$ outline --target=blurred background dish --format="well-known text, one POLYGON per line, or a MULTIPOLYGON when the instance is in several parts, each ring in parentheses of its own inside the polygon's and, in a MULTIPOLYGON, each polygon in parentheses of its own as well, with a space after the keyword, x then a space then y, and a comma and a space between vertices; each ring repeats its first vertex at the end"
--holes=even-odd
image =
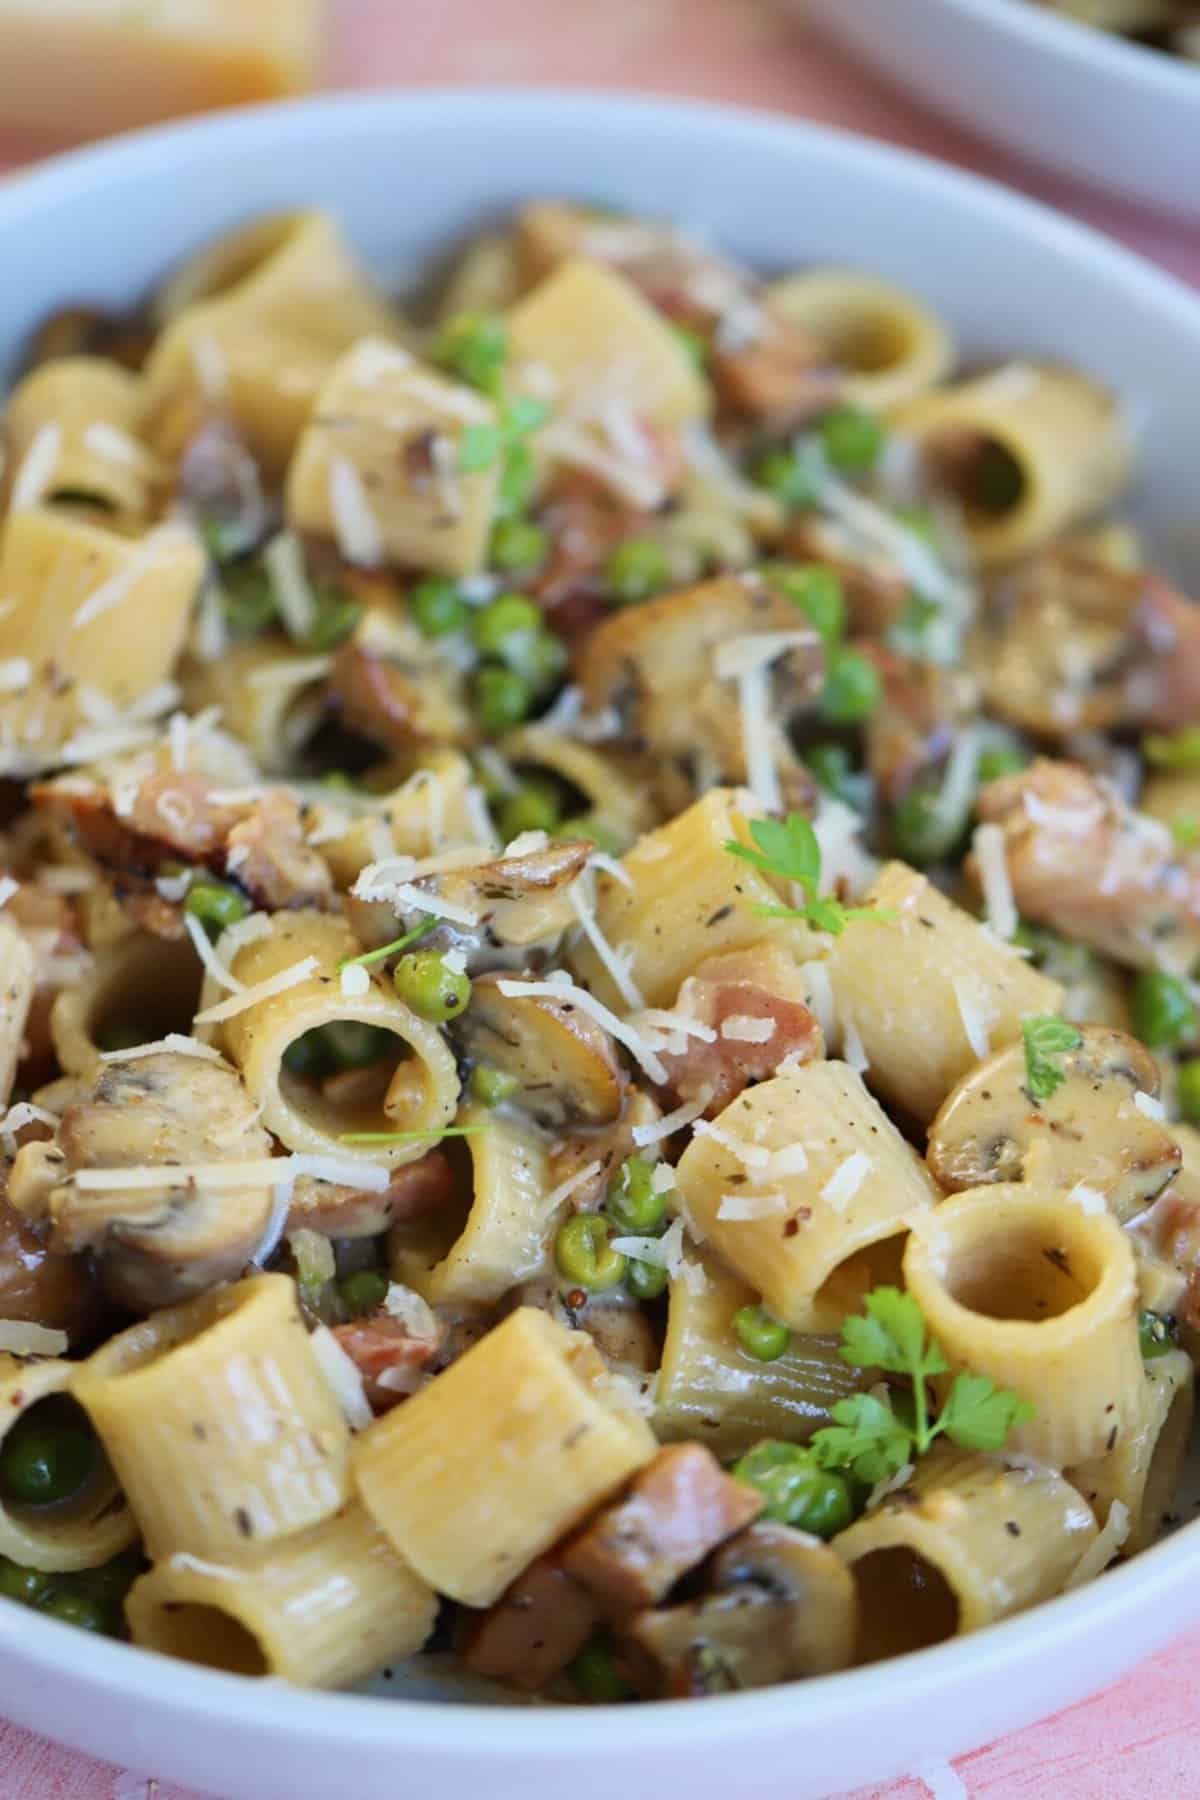
POLYGON ((838 0, 807 0, 807 15, 840 44, 924 102, 1020 156, 1086 181, 1101 191, 1200 222, 1200 68, 1183 57, 1168 55, 1025 0, 838 0))

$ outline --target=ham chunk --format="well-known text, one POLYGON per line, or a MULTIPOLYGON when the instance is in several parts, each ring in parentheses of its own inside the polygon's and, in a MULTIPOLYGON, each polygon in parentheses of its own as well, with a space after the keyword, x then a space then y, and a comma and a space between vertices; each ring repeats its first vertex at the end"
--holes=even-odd
POLYGON ((394 1225, 428 1215, 452 1200, 457 1189, 453 1171, 444 1151, 433 1149, 421 1158, 394 1171, 386 1189, 381 1192, 328 1183, 304 1175, 296 1181, 284 1235, 304 1227, 337 1238, 373 1237, 394 1225))
POLYGON ((1003 827, 1008 872, 1018 909, 1024 917, 1080 941, 1123 965, 1188 974, 1200 951, 1200 854, 1180 852, 1163 824, 1129 807, 1108 783, 1071 763, 1040 759, 1023 772, 985 785, 978 799, 979 819, 1003 827))
POLYGON ((558 1552, 563 1570, 593 1596, 605 1616, 616 1617, 657 1604, 681 1577, 729 1537, 749 1524, 762 1508, 761 1496, 724 1473, 710 1451, 697 1443, 666 1447, 634 1480, 625 1498, 605 1508, 558 1552))
POLYGON ((594 1599, 567 1574, 552 1554, 538 1559, 514 1582, 497 1603, 472 1624, 462 1650, 464 1663, 475 1673, 531 1691, 542 1688, 568 1665, 587 1643, 600 1616, 594 1599))
POLYGON ((675 1009, 713 1032, 711 1041, 688 1035, 679 1050, 665 1049, 660 1055, 679 1101, 698 1100, 707 1094, 706 1116, 715 1117, 744 1087, 772 1076, 785 1057, 807 1062, 825 1054, 821 1025, 801 997, 803 988, 791 959, 773 945, 766 943, 749 949, 707 958, 681 986, 675 1009))
POLYGON ((417 1332, 409 1321, 395 1318, 383 1310, 334 1329, 333 1335, 359 1371, 368 1401, 377 1415, 390 1409, 423 1385, 429 1368, 441 1349, 445 1333, 439 1321, 431 1315, 429 1330, 417 1332))

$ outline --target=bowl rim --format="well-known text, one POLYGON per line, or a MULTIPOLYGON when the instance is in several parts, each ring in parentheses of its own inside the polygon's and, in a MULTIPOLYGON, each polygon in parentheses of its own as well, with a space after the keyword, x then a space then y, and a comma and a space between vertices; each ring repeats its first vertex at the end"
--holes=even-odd
POLYGON ((1187 60, 1155 49, 1127 37, 1033 4, 1031 0, 933 0, 933 5, 962 14, 1011 37, 1024 39, 1032 49, 1076 64, 1081 78, 1115 78, 1142 86, 1146 94, 1193 102, 1200 114, 1200 69, 1192 67, 1187 60))
MULTIPOLYGON (((454 108, 467 125, 514 114, 545 126, 683 130, 786 153, 805 146, 818 158, 832 158, 879 182, 899 179, 909 204, 950 196, 1021 232, 1033 248, 1078 262, 1081 274, 1105 278, 1127 297, 1147 301, 1200 346, 1200 296, 1171 275, 1095 230, 999 183, 921 154, 837 128, 743 107, 593 89, 444 87, 337 94, 279 102, 148 128, 53 158, 0 184, 0 239, 49 205, 79 204, 111 178, 132 176, 156 186, 170 180, 170 167, 218 154, 223 158, 352 126, 362 136, 404 114, 415 127, 454 108)), ((510 1706, 317 1692, 295 1688, 277 1678, 249 1680, 105 1640, 14 1605, 0 1608, 0 1653, 60 1683, 66 1677, 121 1708, 140 1705, 167 1709, 179 1724, 202 1726, 220 1717, 232 1727, 286 1729, 293 1737, 333 1749, 348 1740, 385 1749, 401 1737, 415 1750, 442 1752, 459 1726, 473 1754, 511 1760, 594 1753, 609 1745, 609 1708, 510 1706)), ((1103 1577, 975 1634, 873 1665, 776 1687, 714 1697, 683 1714, 674 1702, 648 1702, 621 1711, 622 1750, 647 1753, 676 1749, 684 1718, 690 1748, 756 1737, 786 1703, 798 1730, 806 1710, 856 1729, 875 1703, 923 1705, 931 1691, 952 1691, 956 1679, 999 1681, 1026 1657, 1032 1629, 1042 1658, 1089 1635, 1116 1631, 1131 1612, 1150 1613, 1179 1590, 1200 1567, 1200 1519, 1103 1577)), ((993 0, 946 0, 967 10, 994 12, 993 0)))

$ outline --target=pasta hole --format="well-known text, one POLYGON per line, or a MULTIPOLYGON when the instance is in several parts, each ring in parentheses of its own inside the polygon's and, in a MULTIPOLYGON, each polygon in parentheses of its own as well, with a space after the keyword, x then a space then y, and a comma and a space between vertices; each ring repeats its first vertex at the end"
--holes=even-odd
POLYGON ((251 1676, 263 1676, 269 1672, 270 1664, 257 1638, 238 1621, 217 1607, 195 1603, 166 1603, 158 1607, 142 1630, 142 1642, 164 1654, 223 1671, 251 1676))
POLYGON ((203 971, 189 944, 183 949, 174 943, 150 939, 139 950, 136 964, 120 957, 114 965, 113 978, 95 991, 83 1022, 85 1034, 100 1051, 118 1050, 156 1041, 173 1032, 189 1036, 199 1001, 203 971))
POLYGON ((936 1566, 906 1546, 894 1546, 870 1552, 852 1564, 861 1604, 857 1662, 869 1663, 923 1648, 952 1638, 959 1629, 959 1604, 951 1588, 936 1566))
POLYGON ((817 334, 831 359, 854 374, 867 375, 884 373, 902 366, 912 357, 913 333, 907 321, 890 312, 862 310, 822 321, 817 334))
POLYGON ((8 1430, 0 1444, 0 1500, 10 1517, 28 1525, 70 1526, 109 1511, 119 1491, 100 1444, 82 1407, 66 1394, 52 1394, 28 1407, 8 1430))
POLYGON ((344 1019, 314 1029, 293 1040, 284 1055, 279 1084, 285 1101, 310 1124, 332 1138, 351 1133, 401 1131, 424 1104, 428 1094, 429 1071, 404 1038, 367 1021, 344 1019))
POLYGON ((959 501, 968 517, 983 522, 996 522, 1019 510, 1026 500, 1028 485, 1025 473, 1018 459, 1004 443, 983 433, 961 429, 940 434, 927 448, 926 454, 935 476, 959 501))
POLYGON ((847 1314, 860 1311, 865 1297, 873 1288, 883 1285, 901 1285, 905 1234, 898 1234, 856 1251, 833 1269, 814 1297, 814 1308, 847 1314))
POLYGON ((1103 1268, 1095 1252, 1082 1242, 1067 1243, 1051 1236, 1037 1220, 1008 1220, 1003 1229, 952 1254, 945 1278, 946 1289, 959 1304, 987 1318, 1036 1323, 1060 1317, 1087 1299, 1100 1280, 1103 1268))

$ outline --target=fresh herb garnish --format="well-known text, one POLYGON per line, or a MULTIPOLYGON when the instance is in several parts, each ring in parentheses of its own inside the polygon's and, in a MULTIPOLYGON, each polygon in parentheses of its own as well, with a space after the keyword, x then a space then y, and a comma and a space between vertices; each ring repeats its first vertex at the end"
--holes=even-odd
POLYGON ((820 895, 821 849, 811 822, 802 814, 790 812, 784 822, 766 818, 749 821, 749 830, 756 849, 731 839, 725 842, 724 849, 766 873, 794 883, 803 888, 806 898, 802 908, 757 904, 752 911, 763 916, 803 919, 818 930, 839 936, 851 919, 868 917, 882 920, 886 915, 878 908, 848 908, 834 898, 820 895))
POLYGON ((1078 1048, 1083 1040, 1078 1029, 1060 1018, 1044 1015, 1025 1019, 1022 1024, 1026 1072, 1026 1085, 1030 1098, 1036 1102, 1049 1099, 1062 1084, 1066 1077, 1060 1060, 1063 1055, 1078 1048))
POLYGON ((338 971, 354 966, 368 966, 403 951, 426 935, 442 922, 437 916, 430 916, 401 937, 379 948, 351 957, 342 958, 336 965, 338 971))
POLYGON ((949 1365, 939 1343, 928 1334, 924 1317, 914 1297, 894 1287, 882 1286, 866 1296, 863 1313, 844 1320, 839 1355, 856 1368, 872 1367, 911 1378, 912 1393, 885 1399, 874 1393, 859 1393, 837 1403, 831 1411, 835 1423, 815 1433, 810 1445, 822 1467, 846 1469, 871 1485, 891 1477, 908 1462, 926 1453, 940 1434, 964 1448, 994 1452, 1002 1448, 1012 1427, 1035 1416, 1029 1403, 1011 1391, 997 1388, 986 1376, 958 1373, 936 1415, 931 1409, 928 1378, 948 1372, 949 1365))
POLYGON ((459 468, 463 473, 474 473, 488 469, 504 454, 544 423, 549 416, 550 410, 546 404, 530 396, 518 396, 501 406, 496 424, 476 424, 467 426, 460 441, 459 468))

